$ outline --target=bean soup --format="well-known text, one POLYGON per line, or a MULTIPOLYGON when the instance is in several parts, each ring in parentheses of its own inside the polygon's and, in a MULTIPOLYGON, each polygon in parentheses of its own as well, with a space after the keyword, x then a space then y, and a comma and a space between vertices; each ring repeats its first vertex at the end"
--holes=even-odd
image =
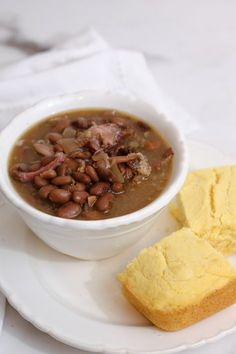
POLYGON ((156 130, 138 118, 126 113, 115 110, 101 109, 84 109, 65 112, 46 118, 27 130, 18 140, 12 150, 9 161, 9 172, 13 185, 21 197, 34 207, 46 213, 63 218, 89 220, 103 219, 121 216, 138 210, 155 200, 164 189, 171 175, 173 151, 156 130))

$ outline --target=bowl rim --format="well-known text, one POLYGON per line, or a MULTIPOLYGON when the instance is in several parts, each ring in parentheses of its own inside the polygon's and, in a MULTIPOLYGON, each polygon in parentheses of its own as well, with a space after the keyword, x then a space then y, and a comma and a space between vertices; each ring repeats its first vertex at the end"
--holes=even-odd
MULTIPOLYGON (((2 162, 0 158, 0 190, 9 202, 15 206, 19 212, 23 212, 42 222, 58 226, 67 227, 69 229, 102 230, 132 224, 153 216, 170 202, 178 192, 183 184, 188 170, 188 153, 184 135, 174 122, 169 119, 154 106, 131 94, 105 90, 85 90, 70 94, 59 95, 41 100, 31 106, 15 116, 11 121, 0 133, 0 142, 2 137, 8 131, 15 122, 21 119, 26 114, 47 106, 56 106, 59 101, 82 97, 88 97, 96 94, 101 95, 111 96, 124 99, 130 102, 141 104, 145 107, 154 109, 159 119, 171 127, 174 132, 176 141, 181 145, 180 151, 182 155, 179 164, 179 171, 175 179, 169 187, 165 190, 153 201, 146 206, 136 211, 120 216, 106 219, 96 220, 88 220, 66 219, 54 216, 46 213, 35 208, 26 202, 17 192, 14 188, 10 189, 4 177, 1 166, 2 162)), ((19 132, 19 136, 27 129, 25 128, 19 132)), ((41 117, 38 121, 45 119, 47 117, 41 117)))

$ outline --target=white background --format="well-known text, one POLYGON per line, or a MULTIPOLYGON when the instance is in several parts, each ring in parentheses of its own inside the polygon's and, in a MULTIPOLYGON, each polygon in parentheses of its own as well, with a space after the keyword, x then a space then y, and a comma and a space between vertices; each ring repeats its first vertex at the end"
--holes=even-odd
MULTIPOLYGON (((113 46, 140 50, 144 53, 155 78, 159 85, 200 122, 200 129, 190 134, 192 138, 209 143, 227 154, 236 155, 236 68, 236 1, 232 0, 99 0, 0 0, 0 66, 6 65, 34 52, 37 47, 42 49, 50 46, 87 27, 93 27, 113 46)), ((34 354, 38 353, 57 354, 83 353, 63 345, 38 331, 20 317, 11 307, 7 306, 6 319, 0 339, 0 354, 34 354)), ((236 354, 236 335, 232 335, 214 344, 187 352, 193 354, 236 354)))

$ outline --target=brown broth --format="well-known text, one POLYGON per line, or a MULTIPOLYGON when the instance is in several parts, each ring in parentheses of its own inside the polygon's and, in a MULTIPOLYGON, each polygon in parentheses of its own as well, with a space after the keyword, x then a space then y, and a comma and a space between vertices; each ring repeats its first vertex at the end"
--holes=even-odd
MULTIPOLYGON (((124 184, 124 192, 121 194, 115 194, 111 209, 105 212, 101 213, 100 218, 109 218, 121 216, 138 210, 144 207, 156 199, 161 193, 165 187, 170 177, 172 168, 172 155, 165 158, 166 153, 170 147, 156 130, 155 130, 138 118, 126 113, 114 110, 100 109, 84 109, 64 112, 47 118, 34 125, 22 134, 15 144, 10 155, 9 162, 9 172, 13 169, 14 165, 20 163, 30 164, 33 161, 40 161, 42 156, 37 153, 33 147, 32 144, 44 138, 55 126, 61 119, 68 119, 71 121, 76 118, 81 117, 88 119, 94 118, 95 120, 106 119, 108 122, 115 117, 121 117, 128 121, 129 126, 134 130, 134 134, 121 140, 126 147, 131 142, 139 142, 139 147, 132 151, 141 153, 147 157, 148 161, 152 168, 152 171, 149 177, 138 182, 130 181, 126 180, 124 184), (155 148, 150 147, 150 142, 153 143, 155 148), (159 165, 159 170, 155 167, 159 165)), ((57 204, 47 199, 40 198, 38 190, 33 182, 23 183, 11 177, 12 184, 21 197, 31 205, 36 208, 48 214, 55 215, 58 208, 57 204)), ((82 212, 76 219, 84 219, 82 212)), ((87 185, 86 190, 88 191, 91 185, 87 185)), ((82 209, 87 208, 84 204, 82 209)))

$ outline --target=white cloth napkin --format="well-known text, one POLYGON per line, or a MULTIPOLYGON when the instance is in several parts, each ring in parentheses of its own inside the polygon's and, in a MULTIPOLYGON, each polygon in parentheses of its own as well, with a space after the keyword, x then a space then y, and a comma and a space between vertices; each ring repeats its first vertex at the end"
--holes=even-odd
MULTIPOLYGON (((167 115, 177 123, 183 130, 186 133, 196 128, 198 123, 191 117, 180 107, 167 96, 162 91, 154 80, 146 64, 144 57, 141 53, 133 51, 112 48, 93 30, 86 30, 66 42, 56 46, 49 51, 40 53, 27 58, 19 62, 0 69, 0 130, 18 113, 30 105, 44 98, 65 93, 70 93, 86 89, 105 89, 130 93, 151 103, 161 112, 167 115)), ((0 294, 0 328, 4 313, 4 299, 0 294)))
POLYGON ((175 103, 167 97, 157 85, 152 76, 147 66, 143 55, 139 52, 117 49, 113 49, 93 30, 88 30, 81 33, 70 40, 59 45, 46 52, 37 54, 0 70, 0 129, 4 127, 15 114, 21 111, 33 103, 43 98, 64 93, 70 93, 86 89, 107 89, 131 93, 151 103, 157 107, 159 111, 164 113, 174 120, 185 132, 189 132, 197 126, 195 121, 181 108, 175 103))

